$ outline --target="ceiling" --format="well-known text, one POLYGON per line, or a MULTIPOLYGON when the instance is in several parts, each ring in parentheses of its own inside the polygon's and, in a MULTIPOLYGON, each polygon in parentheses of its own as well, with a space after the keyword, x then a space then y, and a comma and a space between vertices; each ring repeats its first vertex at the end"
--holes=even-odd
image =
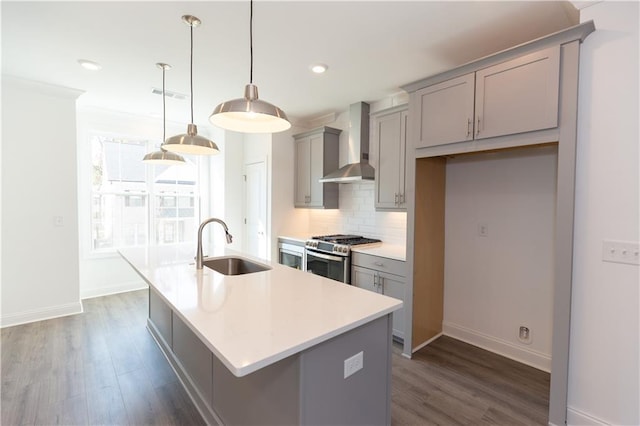
MULTIPOLYGON (((419 1, 255 1, 254 6, 254 80, 260 91, 260 98, 280 106, 293 121, 300 123, 327 114, 346 110, 349 104, 359 101, 373 102, 399 93, 402 85, 578 23, 578 11, 568 2, 534 1, 493 2, 419 1), (308 68, 314 61, 329 65, 326 74, 314 75, 308 68)), ((185 94, 189 94, 189 27, 181 21, 182 14, 193 14, 203 21, 194 31, 194 95, 195 123, 203 125, 217 103, 241 96, 249 78, 249 1, 166 2, 162 1, 120 2, 111 1, 57 2, 2 1, 2 73, 29 79, 84 90, 78 104, 148 116, 161 116, 162 98, 151 93, 153 87, 162 88, 162 72, 154 64, 165 61, 174 67, 166 73, 166 89, 185 94), (88 71, 78 66, 77 59, 90 59, 104 66, 100 71, 88 71)), ((167 98, 167 120, 189 122, 189 102, 167 98)))

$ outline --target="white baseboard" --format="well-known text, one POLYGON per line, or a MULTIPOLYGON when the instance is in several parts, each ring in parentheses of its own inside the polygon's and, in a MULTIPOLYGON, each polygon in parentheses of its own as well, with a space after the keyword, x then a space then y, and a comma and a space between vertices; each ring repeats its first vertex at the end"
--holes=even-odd
POLYGON ((551 369, 551 356, 534 350, 529 349, 495 337, 455 324, 448 322, 443 322, 443 334, 490 351, 549 373, 551 369))
POLYGON ((38 309, 30 310, 14 314, 4 315, 0 318, 0 328, 8 327, 23 324, 50 319, 60 317, 82 313, 83 311, 81 300, 73 303, 38 309))
POLYGON ((597 418, 590 415, 577 409, 572 407, 567 407, 567 426, 608 426, 609 423, 597 418))
POLYGON ((138 290, 147 289, 148 285, 144 281, 140 280, 135 281, 127 282, 109 286, 96 288, 86 289, 81 289, 80 295, 82 299, 86 299, 105 296, 120 293, 138 290))

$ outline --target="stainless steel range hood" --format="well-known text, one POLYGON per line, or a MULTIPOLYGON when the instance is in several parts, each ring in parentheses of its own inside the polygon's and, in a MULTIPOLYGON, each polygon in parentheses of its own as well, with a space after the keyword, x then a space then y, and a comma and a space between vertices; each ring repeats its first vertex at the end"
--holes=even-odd
POLYGON ((362 181, 373 181, 375 177, 375 170, 369 163, 369 104, 363 102, 360 102, 350 105, 349 124, 349 149, 348 164, 320 179, 319 182, 323 182, 350 183, 362 181))

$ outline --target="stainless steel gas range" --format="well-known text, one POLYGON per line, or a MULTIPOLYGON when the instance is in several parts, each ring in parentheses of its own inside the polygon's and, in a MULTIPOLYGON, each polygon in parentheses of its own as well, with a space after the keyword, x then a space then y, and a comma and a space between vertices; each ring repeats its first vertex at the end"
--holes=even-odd
POLYGON ((359 247, 377 245, 381 244, 381 240, 374 239, 356 235, 349 235, 338 234, 334 235, 320 236, 313 237, 305 242, 306 259, 306 271, 348 284, 350 283, 351 251, 351 247, 359 247))

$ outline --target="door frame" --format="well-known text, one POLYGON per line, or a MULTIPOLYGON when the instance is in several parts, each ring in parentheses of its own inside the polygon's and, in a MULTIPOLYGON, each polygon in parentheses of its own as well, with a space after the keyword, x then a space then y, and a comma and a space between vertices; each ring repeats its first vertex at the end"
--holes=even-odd
POLYGON ((271 246, 269 243, 271 235, 271 226, 269 202, 270 198, 270 191, 268 165, 268 156, 249 159, 243 163, 243 191, 242 208, 244 232, 243 233, 243 245, 244 249, 248 249, 248 242, 249 236, 247 230, 247 166, 258 164, 263 164, 263 168, 264 172, 263 176, 265 184, 265 258, 271 258, 271 246))

